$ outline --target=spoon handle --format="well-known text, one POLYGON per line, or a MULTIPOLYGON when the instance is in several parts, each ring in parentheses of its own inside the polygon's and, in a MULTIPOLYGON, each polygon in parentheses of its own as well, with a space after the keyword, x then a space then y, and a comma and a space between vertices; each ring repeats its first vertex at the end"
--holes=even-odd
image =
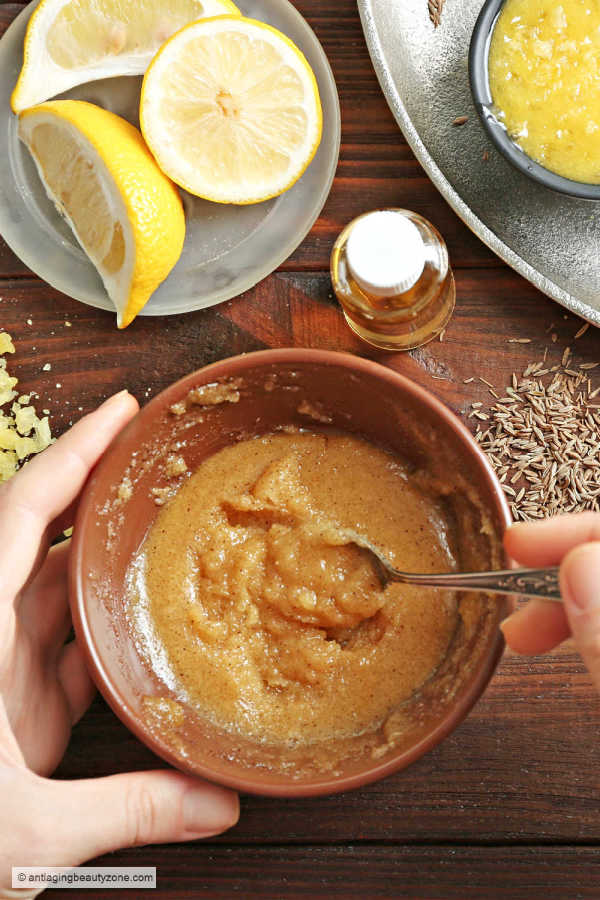
POLYGON ((519 594, 530 597, 536 597, 557 602, 562 602, 560 590, 558 568, 548 568, 544 569, 519 569, 502 571, 462 574, 418 575, 408 575, 392 579, 407 583, 438 587, 446 587, 454 589, 486 591, 502 594, 519 594))

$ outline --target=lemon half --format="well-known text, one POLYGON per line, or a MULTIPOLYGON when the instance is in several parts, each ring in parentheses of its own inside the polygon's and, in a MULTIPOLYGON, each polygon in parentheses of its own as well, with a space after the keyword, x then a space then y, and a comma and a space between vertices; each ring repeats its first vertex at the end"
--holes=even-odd
POLYGON ((238 14, 239 10, 231 0, 42 0, 29 21, 25 37, 23 66, 11 99, 12 110, 17 113, 84 82, 108 77, 143 73, 155 53, 165 40, 186 24, 202 18, 225 14, 238 14))
POLYGON ((322 111, 316 79, 305 57, 291 40, 269 25, 243 17, 222 16, 193 23, 183 28, 160 49, 147 70, 142 87, 140 119, 143 136, 163 171, 190 193, 220 203, 246 204, 262 201, 278 195, 293 185, 308 167, 320 143, 322 131, 322 111))
POLYGON ((68 222, 82 247, 96 267, 117 310, 119 328, 127 327, 176 263, 182 251, 185 234, 185 222, 182 202, 176 187, 161 171, 147 148, 139 131, 122 118, 90 103, 69 100, 48 102, 26 110, 19 116, 19 136, 31 152, 46 191, 68 222))

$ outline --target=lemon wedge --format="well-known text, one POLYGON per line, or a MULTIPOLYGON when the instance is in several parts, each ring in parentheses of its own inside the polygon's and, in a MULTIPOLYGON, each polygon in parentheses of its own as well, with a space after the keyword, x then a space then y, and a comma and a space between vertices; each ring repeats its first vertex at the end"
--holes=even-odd
POLYGON ((185 220, 181 199, 175 186, 161 171, 147 148, 139 131, 122 118, 90 103, 69 100, 48 102, 26 110, 19 117, 19 137, 30 150, 47 193, 71 227, 78 241, 97 269, 117 311, 119 328, 124 328, 131 322, 176 263, 182 251, 185 234, 185 220))
POLYGON ((164 44, 149 66, 143 81, 140 110, 141 128, 147 143, 163 171, 188 192, 218 203, 248 204, 262 201, 283 193, 297 181, 309 165, 319 145, 322 132, 322 113, 316 78, 302 52, 282 33, 264 23, 243 17, 225 16, 202 20, 185 27, 164 44))
POLYGON ((42 0, 29 21, 25 37, 23 66, 11 100, 12 109, 16 113, 85 82, 108 77, 143 73, 157 50, 169 37, 186 24, 207 16, 240 13, 232 0, 124 0, 42 0))

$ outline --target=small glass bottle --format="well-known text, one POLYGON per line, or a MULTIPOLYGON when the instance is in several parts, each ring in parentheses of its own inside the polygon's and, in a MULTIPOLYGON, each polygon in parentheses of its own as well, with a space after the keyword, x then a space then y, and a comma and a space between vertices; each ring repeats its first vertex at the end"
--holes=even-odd
POLYGON ((364 341, 382 350, 409 350, 429 342, 444 330, 452 314, 455 303, 455 282, 449 263, 446 244, 436 228, 419 214, 403 209, 389 209, 364 214, 351 222, 340 235, 333 249, 331 260, 331 275, 334 290, 350 327, 364 341))

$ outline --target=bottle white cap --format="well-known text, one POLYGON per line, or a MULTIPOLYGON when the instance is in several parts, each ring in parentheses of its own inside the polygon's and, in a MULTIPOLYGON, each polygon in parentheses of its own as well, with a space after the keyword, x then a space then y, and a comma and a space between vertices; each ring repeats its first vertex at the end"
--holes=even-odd
POLYGON ((401 212, 388 210, 373 212, 359 219, 352 228, 346 247, 347 263, 350 273, 361 289, 375 297, 395 296, 408 290, 417 282, 423 271, 426 259, 425 248, 420 232, 414 223, 401 212))

